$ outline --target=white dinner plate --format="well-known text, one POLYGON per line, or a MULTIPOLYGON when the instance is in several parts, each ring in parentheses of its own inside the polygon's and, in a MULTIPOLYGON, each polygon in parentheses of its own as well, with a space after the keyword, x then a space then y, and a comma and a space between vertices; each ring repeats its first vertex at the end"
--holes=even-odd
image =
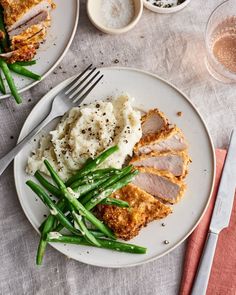
MULTIPOLYGON (((100 70, 104 75, 104 80, 93 91, 86 100, 86 104, 97 99, 104 99, 124 92, 128 93, 135 98, 135 107, 140 109, 147 110, 154 108, 158 108, 165 113, 172 123, 176 123, 183 131, 189 143, 192 161, 187 181, 188 188, 184 197, 179 203, 173 206, 174 213, 163 220, 155 221, 149 224, 146 228, 142 229, 139 235, 129 242, 148 247, 147 254, 143 255, 122 253, 108 250, 76 245, 52 244, 57 250, 74 259, 88 264, 106 267, 123 267, 132 266, 145 263, 161 257, 169 252, 186 239, 196 226, 204 213, 209 201, 214 181, 215 169, 215 160, 213 146, 207 128, 198 112, 187 98, 175 87, 158 77, 152 74, 138 70, 127 68, 105 68, 100 70), (183 112, 181 117, 177 116, 179 111, 183 112), (168 244, 164 243, 165 239, 170 242, 168 244), (165 226, 161 226, 164 221, 165 226)), ((25 184, 26 180, 31 179, 24 171, 30 151, 36 147, 37 142, 32 141, 18 155, 15 159, 14 168, 15 182, 20 202, 23 209, 28 219, 36 230, 44 219, 43 215, 48 213, 47 209, 37 198, 25 184)), ((69 81, 69 79, 60 84, 52 90, 43 98, 39 102, 32 111, 28 117, 22 129, 19 139, 21 139, 32 129, 36 122, 39 122, 49 110, 52 99, 69 81)))
MULTIPOLYGON (((36 64, 27 68, 32 71, 42 76, 41 82, 49 73, 51 73, 53 70, 63 58, 70 46, 75 35, 78 23, 79 15, 79 0, 53 0, 56 5, 56 9, 53 9, 51 13, 52 20, 51 22, 51 26, 48 30, 46 41, 42 44, 40 46, 34 59, 38 62, 36 64)), ((12 71, 12 75, 15 81, 16 86, 20 93, 29 89, 35 85, 40 82, 15 74, 12 71)), ((9 94, 9 90, 7 87, 7 92, 8 94, 0 96, 0 100, 1 99, 11 96, 9 94)))

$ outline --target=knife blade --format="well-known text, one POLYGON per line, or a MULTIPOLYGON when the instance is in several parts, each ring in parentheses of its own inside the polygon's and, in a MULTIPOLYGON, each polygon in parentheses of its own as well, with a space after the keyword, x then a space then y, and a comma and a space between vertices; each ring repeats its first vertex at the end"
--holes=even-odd
POLYGON ((228 150, 224 166, 216 201, 210 225, 210 232, 218 233, 229 225, 231 213, 233 205, 236 185, 236 130, 233 130, 232 132, 228 150))
POLYGON ((222 174, 214 209, 205 246, 202 254, 196 277, 193 286, 192 290, 191 295, 205 295, 206 293, 212 265, 217 244, 218 236, 221 230, 228 227, 232 210, 234 199, 236 184, 236 129, 232 131, 228 150, 222 174))

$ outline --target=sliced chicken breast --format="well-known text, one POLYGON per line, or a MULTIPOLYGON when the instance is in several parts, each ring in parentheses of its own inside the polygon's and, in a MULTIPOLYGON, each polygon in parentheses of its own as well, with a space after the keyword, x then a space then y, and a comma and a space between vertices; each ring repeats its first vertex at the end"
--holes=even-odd
POLYGON ((175 176, 182 178, 186 176, 187 172, 187 167, 190 160, 189 157, 186 152, 179 152, 171 151, 169 152, 154 152, 147 155, 135 156, 131 159, 130 164, 131 164, 136 167, 149 167, 154 168, 158 170, 165 171, 167 171, 171 173, 175 176))
POLYGON ((5 58, 8 62, 12 63, 16 61, 25 61, 30 60, 36 55, 36 50, 39 46, 46 38, 47 28, 50 24, 50 18, 49 11, 55 6, 52 0, 0 0, 0 4, 1 4, 4 10, 4 19, 11 43, 11 51, 0 55, 0 56, 5 58))
POLYGON ((168 125, 168 121, 164 114, 157 109, 153 109, 153 110, 148 111, 148 113, 143 116, 142 117, 142 132, 144 138, 147 135, 156 133, 160 131, 160 130, 168 125))
POLYGON ((50 17, 48 11, 41 11, 40 13, 19 27, 9 32, 9 35, 10 39, 15 37, 13 36, 18 36, 24 33, 27 29, 32 28, 32 26, 40 25, 46 27, 50 24, 50 17))
POLYGON ((120 238, 125 240, 129 240, 137 235, 142 227, 146 226, 150 222, 154 220, 163 218, 169 215, 173 210, 168 206, 156 199, 151 195, 136 186, 132 184, 130 184, 115 192, 112 196, 114 198, 122 199, 130 204, 130 208, 122 208, 115 206, 101 205, 98 209, 98 214, 103 221, 113 230, 116 236, 120 238))
POLYGON ((39 45, 39 43, 43 42, 45 40, 47 31, 43 24, 37 24, 39 25, 34 25, 29 28, 21 34, 13 37, 11 39, 11 46, 12 50, 14 50, 26 45, 31 44, 31 45, 35 45, 36 49, 39 45))
POLYGON ((186 189, 186 185, 171 174, 167 172, 159 171, 155 169, 151 168, 137 168, 140 172, 135 178, 132 183, 155 197, 156 197, 171 204, 177 203, 183 195, 186 189))
POLYGON ((21 26, 37 15, 43 11, 50 11, 50 8, 51 10, 53 4, 51 0, 0 0, 0 4, 3 6, 4 12, 4 19, 8 32, 9 32, 21 26))
POLYGON ((172 127, 174 128, 167 129, 155 134, 148 135, 140 140, 135 146, 134 149, 134 153, 137 155, 144 154, 148 154, 152 152, 157 152, 178 151, 183 151, 187 149, 187 147, 188 147, 183 134, 181 130, 176 127, 172 127))

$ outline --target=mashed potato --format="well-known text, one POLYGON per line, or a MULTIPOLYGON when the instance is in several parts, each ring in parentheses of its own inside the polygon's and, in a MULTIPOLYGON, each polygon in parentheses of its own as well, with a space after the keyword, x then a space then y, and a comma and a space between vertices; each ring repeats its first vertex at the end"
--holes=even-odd
POLYGON ((83 165, 88 158, 94 158, 109 147, 119 145, 119 151, 112 155, 100 167, 110 167, 121 168, 124 163, 127 156, 132 155, 133 147, 140 139, 142 135, 141 126, 141 116, 140 112, 133 109, 132 104, 132 99, 127 96, 121 96, 113 101, 101 101, 88 105, 71 109, 62 119, 55 129, 49 133, 49 135, 41 139, 39 148, 28 158, 28 164, 26 170, 29 174, 34 174, 37 169, 47 174, 43 161, 47 158, 50 162, 64 180, 70 176, 83 165))

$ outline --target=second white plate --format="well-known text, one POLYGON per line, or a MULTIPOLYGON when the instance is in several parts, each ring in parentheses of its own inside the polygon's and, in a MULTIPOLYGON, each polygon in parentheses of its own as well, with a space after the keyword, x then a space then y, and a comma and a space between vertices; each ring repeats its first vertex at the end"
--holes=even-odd
MULTIPOLYGON (((34 72, 42 76, 41 82, 49 73, 51 73, 53 70, 63 58, 70 46, 76 32, 78 23, 79 15, 79 0, 53 0, 56 5, 56 9, 52 10, 51 15, 52 19, 51 23, 51 27, 49 28, 47 38, 44 44, 42 44, 38 50, 35 58, 37 62, 36 65, 30 66, 29 69, 34 72)), ((31 79, 12 73, 14 79, 17 87, 20 93, 29 89, 41 81, 34 81, 31 79)), ((9 94, 9 90, 7 90, 8 94, 0 96, 0 100, 1 99, 11 96, 9 94)))
MULTIPOLYGON (((104 75, 104 81, 96 87, 86 100, 86 104, 97 99, 103 99, 124 92, 128 92, 131 96, 135 97, 135 107, 146 110, 154 108, 158 108, 165 113, 172 123, 176 123, 183 131, 189 143, 190 149, 190 155, 193 161, 190 167, 190 172, 187 178, 188 189, 184 197, 178 204, 174 206, 174 212, 164 220, 154 221, 141 231, 139 235, 130 242, 147 247, 148 251, 146 255, 139 255, 122 253, 101 249, 74 245, 52 244, 59 251, 72 258, 85 263, 105 267, 126 267, 141 264, 153 260, 162 256, 172 250, 184 240, 195 228, 204 212, 209 201, 213 185, 215 172, 215 163, 214 152, 211 140, 206 127, 198 112, 190 102, 179 90, 158 77, 154 75, 138 70, 125 68, 106 68, 100 70, 104 75), (176 116, 180 110, 184 114, 180 117, 176 116), (163 242, 168 239, 169 245, 163 242), (160 224, 165 223, 164 227, 160 224)), ((32 140, 25 148, 15 159, 14 167, 15 181, 17 191, 21 205, 28 219, 36 230, 43 220, 48 211, 42 203, 35 196, 25 184, 26 180, 31 178, 25 172, 25 168, 28 156, 37 143, 32 140)), ((40 121, 49 110, 52 99, 69 81, 68 79, 56 87, 43 98, 39 102, 32 111, 26 121, 22 129, 19 140, 21 139, 34 127, 35 123, 40 121)))

